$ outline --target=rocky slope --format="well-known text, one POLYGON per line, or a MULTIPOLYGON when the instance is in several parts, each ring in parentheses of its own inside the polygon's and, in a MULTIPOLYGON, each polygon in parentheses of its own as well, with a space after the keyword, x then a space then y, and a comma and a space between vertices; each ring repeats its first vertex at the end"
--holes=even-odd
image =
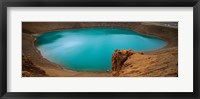
POLYGON ((178 75, 178 51, 176 46, 175 48, 171 48, 166 52, 167 51, 162 52, 162 51, 158 54, 145 54, 140 52, 136 52, 132 50, 116 50, 114 54, 112 56, 112 75, 115 76, 137 77, 177 77, 178 75))
POLYGON ((40 69, 40 68, 35 66, 31 60, 26 56, 23 54, 22 57, 22 76, 25 77, 31 77, 38 76, 36 77, 41 76, 39 77, 44 76, 48 76, 45 72, 44 70, 40 69))

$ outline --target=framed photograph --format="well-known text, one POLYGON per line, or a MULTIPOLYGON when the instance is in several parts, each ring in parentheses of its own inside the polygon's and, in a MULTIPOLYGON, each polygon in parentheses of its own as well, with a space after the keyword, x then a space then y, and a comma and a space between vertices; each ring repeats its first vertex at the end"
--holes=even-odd
POLYGON ((20 0, 8 0, 0 2, 1 12, 0 21, 1 19, 0 52, 1 57, 0 66, 1 74, 0 79, 1 92, 0 94, 2 98, 44 98, 72 98, 76 99, 81 98, 113 98, 138 99, 158 99, 162 98, 169 99, 199 99, 199 61, 198 63, 199 53, 199 17, 200 5, 199 0, 171 0, 165 1, 159 0, 102 0, 95 0, 97 1, 87 0, 82 1, 76 0, 47 0, 43 1, 39 0, 32 1, 20 0))

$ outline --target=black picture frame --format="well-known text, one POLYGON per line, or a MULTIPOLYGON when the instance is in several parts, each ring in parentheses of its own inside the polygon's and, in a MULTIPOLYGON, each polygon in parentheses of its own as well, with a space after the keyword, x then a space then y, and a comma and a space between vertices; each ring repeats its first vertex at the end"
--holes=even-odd
POLYGON ((0 32, 1 30, 0 37, 0 58, 1 56, 0 65, 0 96, 1 98, 10 99, 25 99, 29 98, 33 99, 38 98, 47 98, 45 99, 53 98, 57 99, 62 98, 70 98, 74 99, 85 98, 106 98, 127 99, 181 99, 198 99, 200 98, 199 89, 200 89, 199 84, 200 80, 199 75, 200 75, 199 60, 198 62, 199 56, 199 47, 200 41, 198 40, 200 37, 199 33, 200 31, 200 0, 94 0, 40 0, 1 0, 0 3, 0 32), (38 92, 34 93, 28 92, 24 93, 14 92, 7 92, 7 37, 7 7, 90 7, 88 6, 93 7, 193 7, 193 21, 194 25, 193 30, 194 28, 193 36, 194 50, 193 56, 194 60, 193 78, 194 76, 193 87, 193 92, 141 92, 143 93, 137 92, 130 92, 126 93, 118 92, 108 92, 110 93, 104 92, 81 92, 73 93, 75 92, 59 93, 54 92, 48 93, 49 92, 42 93, 38 92))

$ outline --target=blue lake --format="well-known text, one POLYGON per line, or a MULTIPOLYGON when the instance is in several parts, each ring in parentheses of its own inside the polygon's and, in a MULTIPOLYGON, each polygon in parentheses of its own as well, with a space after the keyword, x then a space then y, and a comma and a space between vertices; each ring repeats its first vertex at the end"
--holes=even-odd
POLYGON ((112 64, 111 65, 112 59, 112 55, 116 49, 122 50, 126 49, 124 50, 132 49, 136 51, 147 51, 159 49, 167 45, 167 42, 155 37, 146 36, 131 30, 122 29, 116 28, 86 28, 84 29, 66 30, 60 31, 48 32, 43 34, 35 35, 36 39, 35 44, 39 51, 41 52, 42 56, 50 61, 66 68, 69 69, 77 71, 100 71, 98 72, 111 70, 112 64))

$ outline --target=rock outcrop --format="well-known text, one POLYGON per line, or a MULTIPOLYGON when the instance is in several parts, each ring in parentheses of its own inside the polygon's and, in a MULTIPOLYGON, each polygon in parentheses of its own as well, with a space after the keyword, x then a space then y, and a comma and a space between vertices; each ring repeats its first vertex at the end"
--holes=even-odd
MULTIPOLYGON (((118 74, 119 72, 122 68, 124 63, 128 58, 130 56, 136 53, 137 52, 135 52, 132 50, 120 50, 122 51, 118 50, 115 50, 115 52, 112 56, 112 74, 115 76, 120 75, 118 74)), ((138 54, 143 54, 141 53, 140 53, 138 54)))
POLYGON ((22 57, 22 76, 24 77, 28 77, 32 76, 30 77, 38 76, 36 77, 41 76, 39 77, 44 76, 49 76, 44 72, 46 71, 39 69, 41 68, 36 67, 28 57, 23 54, 22 57))
POLYGON ((177 77, 178 75, 178 52, 177 48, 172 48, 174 49, 169 49, 169 51, 167 52, 165 51, 164 53, 148 55, 140 52, 136 52, 132 50, 116 50, 112 57, 112 75, 115 76, 134 77, 177 77))

